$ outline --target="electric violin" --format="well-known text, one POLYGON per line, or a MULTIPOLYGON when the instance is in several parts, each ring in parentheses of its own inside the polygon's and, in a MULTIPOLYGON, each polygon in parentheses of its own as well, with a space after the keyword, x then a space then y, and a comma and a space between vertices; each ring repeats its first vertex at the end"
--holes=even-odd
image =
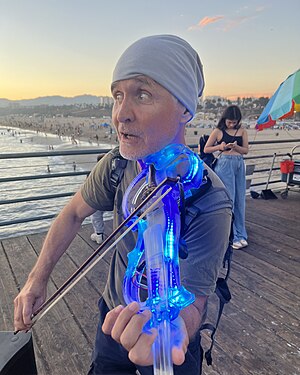
MULTIPOLYGON (((173 374, 171 354, 172 341, 171 336, 171 322, 178 317, 180 311, 194 301, 194 295, 188 291, 181 285, 179 267, 179 249, 181 225, 180 209, 183 204, 185 198, 191 194, 191 189, 199 188, 202 182, 203 172, 203 162, 192 151, 182 144, 171 144, 162 150, 147 157, 141 165, 142 171, 131 183, 125 193, 122 206, 125 220, 139 203, 143 201, 163 181, 167 182, 157 192, 139 213, 143 212, 152 201, 158 200, 171 185, 173 187, 171 192, 162 198, 153 210, 149 210, 143 219, 138 221, 137 225, 131 229, 139 231, 135 248, 128 255, 128 266, 124 277, 123 290, 124 298, 127 304, 136 301, 140 304, 142 310, 148 308, 152 313, 152 318, 145 328, 146 330, 153 327, 158 330, 158 336, 153 345, 154 375, 173 374), (147 288, 148 295, 145 301, 141 299, 140 291, 147 288), (147 277, 147 287, 142 283, 145 272, 147 277)), ((138 219, 135 215, 131 220, 138 219)))

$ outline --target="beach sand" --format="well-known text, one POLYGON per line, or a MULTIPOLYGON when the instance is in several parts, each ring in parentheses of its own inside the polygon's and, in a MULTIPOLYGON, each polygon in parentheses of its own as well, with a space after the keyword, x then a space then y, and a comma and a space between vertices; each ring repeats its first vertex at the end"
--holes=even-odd
MULTIPOLYGON (((105 127, 100 124, 106 123, 110 123, 110 119, 104 118, 100 119, 71 117, 66 117, 46 118, 42 121, 31 116, 20 116, 13 115, 0 118, 0 125, 8 127, 13 127, 20 135, 22 139, 22 129, 30 130, 32 134, 23 137, 23 141, 44 144, 53 149, 60 145, 67 147, 94 147, 111 148, 118 144, 117 138, 112 126, 105 127)), ((294 139, 300 139, 300 130, 287 130, 270 128, 259 132, 253 128, 247 129, 249 141, 291 140, 294 139)), ((197 145, 202 134, 210 134, 213 129, 208 127, 204 128, 199 128, 199 123, 196 125, 192 123, 186 127, 186 143, 190 145, 197 145)), ((288 152, 290 148, 290 144, 288 149, 285 148, 283 152, 288 152)))
POLYGON ((59 145, 87 147, 96 146, 110 148, 117 144, 117 140, 115 132, 111 130, 110 126, 103 127, 102 123, 109 123, 109 120, 105 118, 101 119, 82 118, 74 117, 67 117, 45 118, 42 122, 39 118, 35 118, 32 116, 22 116, 12 115, 10 116, 0 117, 0 126, 3 126, 7 128, 13 128, 20 141, 44 144, 54 149, 59 145), (22 133, 22 130, 30 131, 30 133, 22 133))

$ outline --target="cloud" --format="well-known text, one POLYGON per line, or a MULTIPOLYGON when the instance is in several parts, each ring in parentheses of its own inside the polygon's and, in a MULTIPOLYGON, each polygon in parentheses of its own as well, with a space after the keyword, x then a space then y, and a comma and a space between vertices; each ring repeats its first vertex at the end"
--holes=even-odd
POLYGON ((190 26, 188 29, 189 30, 195 30, 206 27, 208 25, 212 23, 218 22, 220 20, 224 18, 224 16, 222 15, 218 16, 214 16, 212 17, 206 16, 195 25, 190 26))
POLYGON ((252 18, 253 18, 252 16, 246 17, 246 16, 244 17, 240 16, 242 17, 237 17, 230 19, 227 20, 222 29, 222 31, 226 32, 232 29, 237 27, 241 24, 247 21, 252 18))
POLYGON ((256 17, 267 9, 262 6, 255 9, 249 9, 249 7, 244 7, 235 11, 236 15, 231 17, 223 15, 211 16, 206 16, 199 21, 196 25, 193 25, 188 28, 189 31, 194 30, 198 30, 203 28, 209 25, 217 22, 222 21, 221 27, 218 25, 218 29, 225 32, 237 27, 241 24, 250 20, 256 17))

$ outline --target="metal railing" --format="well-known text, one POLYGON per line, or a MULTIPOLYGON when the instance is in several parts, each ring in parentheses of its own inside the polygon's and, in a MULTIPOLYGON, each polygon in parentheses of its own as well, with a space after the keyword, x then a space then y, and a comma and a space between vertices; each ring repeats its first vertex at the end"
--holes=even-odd
MULTIPOLYGON (((94 155, 107 152, 111 149, 81 149, 57 151, 18 153, 0 153, 0 239, 10 235, 11 230, 5 230, 1 234, 1 228, 16 226, 16 230, 20 231, 18 225, 26 223, 42 222, 47 224, 38 227, 31 224, 26 230, 38 231, 50 225, 50 220, 55 217, 70 198, 79 188, 92 168, 96 163, 94 155)), ((286 184, 281 181, 280 162, 284 157, 289 157, 290 152, 295 144, 300 144, 300 139, 288 139, 284 140, 262 141, 250 141, 250 152, 244 158, 249 171, 247 188, 256 190, 264 187, 271 172, 269 184, 278 190, 283 189, 286 184), (271 161, 275 152, 276 156, 274 167, 270 172, 271 161)), ((192 143, 191 148, 196 150, 198 145, 192 143)), ((300 152, 295 152, 292 157, 297 157, 300 152)))

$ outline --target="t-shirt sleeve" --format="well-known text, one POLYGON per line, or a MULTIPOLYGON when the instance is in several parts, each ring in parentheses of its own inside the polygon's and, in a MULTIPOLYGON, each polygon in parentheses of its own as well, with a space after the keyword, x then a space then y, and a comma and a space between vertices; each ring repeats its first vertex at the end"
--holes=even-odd
POLYGON ((111 179, 110 181, 112 160, 113 155, 111 153, 107 153, 95 166, 87 178, 83 185, 81 189, 81 193, 84 200, 88 205, 97 210, 104 211, 112 211, 114 203, 115 189, 111 185, 111 179))
POLYGON ((215 289, 218 276, 228 244, 231 224, 231 210, 228 206, 213 211, 202 213, 196 219, 192 221, 184 238, 187 244, 188 252, 188 258, 180 261, 181 282, 191 292, 197 296, 206 295, 211 295, 215 289))

